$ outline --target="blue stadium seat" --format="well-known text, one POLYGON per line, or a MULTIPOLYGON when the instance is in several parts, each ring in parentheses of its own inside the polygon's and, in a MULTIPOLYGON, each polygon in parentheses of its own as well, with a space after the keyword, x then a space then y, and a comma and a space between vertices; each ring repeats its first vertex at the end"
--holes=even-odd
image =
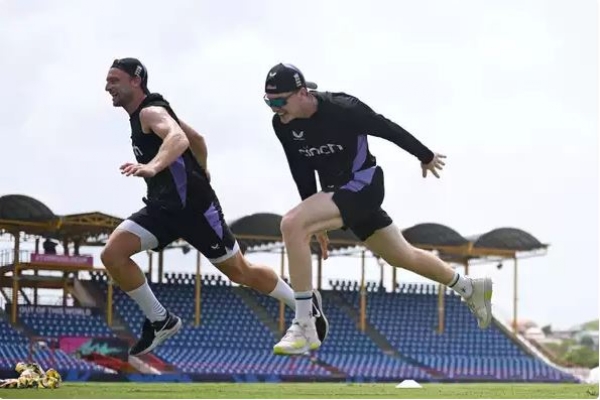
MULTIPOLYGON (((31 360, 40 364, 43 369, 54 368, 63 373, 69 370, 90 371, 95 370, 100 371, 103 369, 96 365, 74 357, 58 349, 52 349, 47 346, 42 348, 38 346, 30 345, 30 340, 24 335, 17 331, 4 319, 0 319, 0 352, 0 369, 13 370, 16 363, 31 360)), ((45 323, 50 323, 47 319, 45 323)))
MULTIPOLYGON (((440 374, 451 379, 466 379, 557 382, 575 380, 571 376, 556 370, 526 353, 495 325, 483 331, 478 328, 475 320, 458 296, 449 291, 445 295, 446 313, 444 334, 437 334, 437 285, 399 284, 392 293, 385 292, 377 282, 367 283, 367 322, 385 337, 401 356, 386 355, 369 336, 361 332, 355 319, 360 307, 359 282, 346 280, 336 280, 331 283, 338 290, 322 291, 323 305, 331 326, 330 335, 319 351, 309 357, 276 357, 271 354, 271 349, 277 338, 233 289, 228 280, 216 275, 202 277, 201 306, 201 326, 194 327, 194 312, 195 276, 186 274, 166 275, 166 283, 152 284, 156 297, 168 308, 183 318, 184 324, 182 331, 155 351, 156 355, 185 373, 246 373, 317 377, 329 376, 334 371, 341 371, 351 378, 396 380, 403 379, 427 380, 440 374), (354 309, 355 314, 350 316, 336 304, 336 297, 340 298, 354 309)), ((136 304, 122 291, 114 289, 114 309, 133 333, 138 333, 144 318, 136 304)), ((278 322, 280 302, 250 289, 244 288, 266 311, 272 322, 278 322)), ((285 328, 289 326, 294 315, 292 309, 285 307, 285 328)), ((70 329, 84 330, 93 328, 78 322, 73 322, 70 329)), ((106 281, 96 280, 96 284, 106 292, 106 281)))

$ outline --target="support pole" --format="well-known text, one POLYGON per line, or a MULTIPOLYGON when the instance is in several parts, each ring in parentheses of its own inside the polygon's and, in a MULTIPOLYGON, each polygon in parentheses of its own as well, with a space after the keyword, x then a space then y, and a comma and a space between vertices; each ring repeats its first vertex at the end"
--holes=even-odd
MULTIPOLYGON (((280 299, 279 310, 279 330, 280 334, 283 334, 285 330, 285 308, 286 306, 284 301, 280 299)), ((281 279, 284 279, 285 259, 285 246, 282 246, 281 250, 280 265, 280 273, 281 279)))
POLYGON ((514 270, 513 293, 513 332, 517 334, 518 328, 518 322, 517 320, 518 314, 518 265, 517 258, 514 256, 514 270))
POLYGON ((365 250, 362 250, 361 255, 361 275, 360 298, 360 328, 363 333, 366 329, 366 298, 365 275, 365 250))
POLYGON ((439 285, 438 302, 438 326, 437 333, 441 335, 444 331, 445 304, 445 290, 446 286, 440 283, 439 285))
POLYGON ((201 275, 201 253, 197 250, 196 266, 195 287, 195 327, 199 326, 201 322, 201 288, 202 284, 201 275))
MULTIPOLYGON (((33 290, 34 294, 34 307, 37 307, 38 303, 38 286, 37 288, 38 282, 36 278, 36 285, 33 290)), ((40 254, 40 238, 36 236, 35 243, 35 254, 40 254)), ((37 279, 39 273, 37 269, 35 269, 34 271, 34 275, 37 279)))
POLYGON ((322 257, 320 253, 319 254, 317 257, 317 264, 318 268, 317 273, 317 289, 320 290, 321 290, 322 286, 322 257))
POLYGON ((63 307, 67 307, 67 303, 68 291, 67 286, 68 278, 68 274, 67 272, 63 272, 63 282, 62 280, 63 286, 63 297, 62 301, 63 307))
POLYGON ((158 255, 158 274, 159 274, 157 282, 160 283, 164 282, 163 281, 163 274, 164 258, 164 254, 163 250, 161 250, 158 255))
POLYGON ((12 295, 11 316, 11 322, 16 325, 18 316, 18 300, 19 286, 20 264, 19 256, 20 254, 20 232, 14 233, 15 242, 13 260, 13 291, 12 295))
POLYGON ((384 260, 382 259, 378 259, 378 263, 380 268, 380 281, 379 285, 382 289, 384 286, 384 260))
POLYGON ((148 251, 148 276, 149 282, 152 283, 153 281, 153 253, 152 251, 148 251))
POLYGON ((112 279, 109 274, 107 282, 108 283, 107 294, 107 309, 106 313, 107 317, 107 322, 108 326, 112 326, 113 321, 113 317, 112 313, 113 309, 113 283, 112 279))
MULTIPOLYGON (((37 307, 38 303, 38 286, 37 288, 38 282, 36 278, 36 285, 34 288, 34 306, 37 307)), ((37 278, 39 274, 38 270, 36 268, 34 271, 34 276, 37 278)))

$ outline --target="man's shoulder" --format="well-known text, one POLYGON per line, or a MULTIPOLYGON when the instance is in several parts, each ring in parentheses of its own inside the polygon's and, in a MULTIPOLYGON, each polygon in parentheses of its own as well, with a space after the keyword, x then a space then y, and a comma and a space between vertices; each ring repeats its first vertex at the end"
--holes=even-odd
POLYGON ((177 115, 173 109, 171 105, 161 94, 157 93, 150 93, 144 100, 141 105, 139 110, 140 114, 144 113, 145 114, 162 113, 166 111, 175 121, 179 122, 177 115))
POLYGON ((362 103, 356 96, 343 92, 315 92, 314 94, 319 101, 320 111, 327 113, 336 115, 351 112, 361 105, 362 103))
POLYGON ((159 93, 151 93, 146 96, 146 98, 142 101, 141 108, 156 106, 170 107, 170 103, 159 93))

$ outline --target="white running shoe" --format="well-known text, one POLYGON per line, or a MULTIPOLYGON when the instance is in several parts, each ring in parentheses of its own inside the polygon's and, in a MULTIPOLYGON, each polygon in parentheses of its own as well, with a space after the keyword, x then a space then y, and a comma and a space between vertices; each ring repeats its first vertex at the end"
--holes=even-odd
POLYGON ((314 317, 309 317, 311 318, 300 320, 294 319, 291 326, 281 340, 272 348, 275 355, 300 355, 312 350, 317 350, 321 344, 316 330, 314 317))
POLYGON ((491 300, 493 291, 491 278, 488 277, 484 278, 470 278, 472 285, 472 293, 470 297, 465 300, 466 304, 477 319, 479 328, 484 329, 488 327, 492 320, 492 315, 491 300))

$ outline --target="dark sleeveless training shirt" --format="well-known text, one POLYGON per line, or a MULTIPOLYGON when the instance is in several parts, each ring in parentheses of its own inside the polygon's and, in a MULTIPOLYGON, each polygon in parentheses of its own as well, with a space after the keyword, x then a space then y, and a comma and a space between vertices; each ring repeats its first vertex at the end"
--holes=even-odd
MULTIPOLYGON (((208 181, 205 170, 197 161, 189 148, 174 162, 151 178, 144 178, 147 185, 147 195, 144 201, 148 205, 172 211, 187 209, 195 209, 204 210, 209 206, 215 197, 214 192, 208 181)), ((131 139, 134 154, 138 163, 147 164, 157 155, 159 149, 163 142, 162 138, 152 132, 144 133, 141 126, 140 115, 141 110, 147 107, 154 106, 163 107, 178 123, 179 120, 167 101, 159 93, 151 93, 145 98, 136 111, 130 115, 131 133, 131 139)))

